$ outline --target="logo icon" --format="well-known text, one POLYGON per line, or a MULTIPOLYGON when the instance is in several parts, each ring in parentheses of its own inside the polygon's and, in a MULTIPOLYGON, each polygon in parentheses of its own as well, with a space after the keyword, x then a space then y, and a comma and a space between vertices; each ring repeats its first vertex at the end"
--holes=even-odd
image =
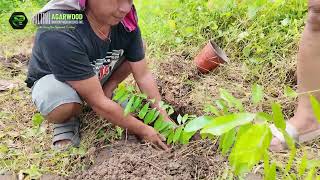
POLYGON ((26 16, 23 12, 14 12, 11 16, 9 20, 9 22, 13 29, 24 29, 28 22, 28 20, 26 16))

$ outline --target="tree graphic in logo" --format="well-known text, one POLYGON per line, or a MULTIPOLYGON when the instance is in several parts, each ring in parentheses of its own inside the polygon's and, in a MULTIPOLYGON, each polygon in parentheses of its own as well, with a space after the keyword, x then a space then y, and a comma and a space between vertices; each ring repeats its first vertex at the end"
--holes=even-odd
POLYGON ((13 29, 24 29, 28 22, 28 20, 26 16, 23 12, 14 12, 11 16, 9 20, 9 22, 13 29))

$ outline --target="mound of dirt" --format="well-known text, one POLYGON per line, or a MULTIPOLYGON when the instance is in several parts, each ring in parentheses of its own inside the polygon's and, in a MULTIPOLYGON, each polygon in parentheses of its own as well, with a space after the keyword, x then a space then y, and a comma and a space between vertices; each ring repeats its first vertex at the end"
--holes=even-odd
POLYGON ((198 179, 213 178, 219 176, 217 173, 221 172, 221 168, 225 167, 226 160, 221 155, 216 154, 217 146, 209 141, 203 141, 193 142, 187 146, 173 148, 172 152, 165 152, 156 150, 149 146, 149 145, 122 141, 112 145, 108 148, 101 151, 97 157, 97 162, 87 171, 69 178, 74 180, 87 179, 87 180, 94 179, 198 179))
POLYGON ((175 107, 175 111, 180 114, 192 114, 196 113, 194 107, 193 100, 190 96, 191 92, 194 88, 194 81, 200 80, 200 75, 197 70, 193 62, 187 59, 183 56, 176 55, 167 61, 160 63, 159 68, 156 73, 157 81, 158 86, 161 94, 165 101, 175 107))

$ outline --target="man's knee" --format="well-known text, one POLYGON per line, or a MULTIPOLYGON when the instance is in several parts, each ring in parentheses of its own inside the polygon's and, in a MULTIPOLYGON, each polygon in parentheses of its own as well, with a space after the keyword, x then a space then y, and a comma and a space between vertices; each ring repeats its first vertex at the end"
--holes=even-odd
POLYGON ((81 113, 82 108, 81 104, 77 103, 66 103, 68 104, 63 104, 57 107, 50 112, 46 117, 47 120, 51 123, 62 123, 66 122, 72 118, 72 117, 77 116, 81 113))
POLYGON ((309 0, 309 8, 308 23, 312 30, 315 31, 320 31, 320 0, 309 0))

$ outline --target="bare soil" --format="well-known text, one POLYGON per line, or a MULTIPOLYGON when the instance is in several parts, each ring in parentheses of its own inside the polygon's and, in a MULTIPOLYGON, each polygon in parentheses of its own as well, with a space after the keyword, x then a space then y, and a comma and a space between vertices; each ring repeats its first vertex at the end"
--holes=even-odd
POLYGON ((192 142, 190 145, 181 147, 173 147, 170 152, 159 151, 146 144, 141 144, 136 142, 120 141, 104 149, 98 153, 96 164, 92 166, 89 170, 73 176, 67 179, 81 180, 79 179, 162 179, 203 179, 217 177, 222 167, 225 167, 226 159, 220 155, 216 153, 217 147, 212 141, 202 141, 192 142))

